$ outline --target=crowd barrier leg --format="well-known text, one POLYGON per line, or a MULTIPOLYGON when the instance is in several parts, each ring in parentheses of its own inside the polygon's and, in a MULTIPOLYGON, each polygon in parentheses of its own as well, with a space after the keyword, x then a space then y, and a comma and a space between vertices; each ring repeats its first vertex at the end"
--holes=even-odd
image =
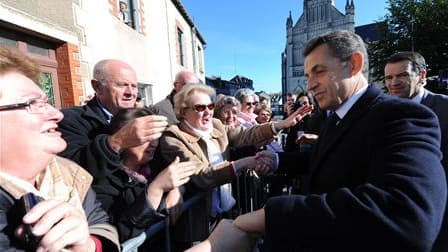
POLYGON ((171 242, 170 225, 170 220, 169 215, 167 218, 166 216, 164 223, 165 221, 165 244, 166 248, 165 251, 167 252, 171 252, 171 242))

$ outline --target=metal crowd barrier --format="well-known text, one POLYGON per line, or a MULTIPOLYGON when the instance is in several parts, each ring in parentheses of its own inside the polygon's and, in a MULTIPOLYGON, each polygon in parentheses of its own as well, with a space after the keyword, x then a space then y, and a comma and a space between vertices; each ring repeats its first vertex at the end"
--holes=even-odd
MULTIPOLYGON (((171 252, 171 245, 169 229, 169 219, 168 215, 165 219, 151 225, 151 226, 138 236, 137 236, 126 241, 121 244, 122 252, 137 252, 139 247, 148 239, 152 237, 156 234, 164 229, 165 231, 165 242, 166 250, 164 251, 171 252)), ((187 200, 182 204, 181 210, 182 214, 185 210, 189 209, 192 205, 197 203, 200 199, 204 198, 206 194, 204 191, 193 196, 187 200)))
MULTIPOLYGON (((233 188, 234 196, 236 200, 236 216, 259 209, 263 207, 268 197, 274 195, 282 194, 285 185, 283 176, 274 176, 260 177, 248 171, 239 176, 234 182, 233 188)), ((169 215, 166 218, 152 225, 141 234, 122 243, 121 246, 123 252, 137 252, 139 247, 147 240, 151 238, 163 230, 165 233, 165 251, 171 252, 171 241, 169 215)), ((195 204, 207 194, 206 192, 201 192, 188 199, 182 204, 181 213, 192 207, 193 204, 195 204)))

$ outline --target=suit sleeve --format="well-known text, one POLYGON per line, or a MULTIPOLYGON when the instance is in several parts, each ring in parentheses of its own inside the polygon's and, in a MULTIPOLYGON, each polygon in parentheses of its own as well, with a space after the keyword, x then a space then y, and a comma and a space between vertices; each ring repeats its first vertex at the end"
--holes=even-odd
POLYGON ((363 141, 371 143, 372 152, 356 158, 367 159, 366 167, 358 167, 367 171, 365 182, 351 188, 342 186, 334 191, 318 194, 271 198, 266 205, 266 243, 276 251, 285 251, 292 247, 307 247, 316 248, 325 246, 344 247, 355 247, 363 251, 429 251, 441 225, 447 195, 445 177, 440 161, 441 157, 439 148, 440 138, 438 123, 434 115, 428 110, 416 105, 409 105, 405 107, 389 107, 381 109, 370 118, 381 121, 375 129, 373 135, 360 135, 355 137, 364 137, 363 141))

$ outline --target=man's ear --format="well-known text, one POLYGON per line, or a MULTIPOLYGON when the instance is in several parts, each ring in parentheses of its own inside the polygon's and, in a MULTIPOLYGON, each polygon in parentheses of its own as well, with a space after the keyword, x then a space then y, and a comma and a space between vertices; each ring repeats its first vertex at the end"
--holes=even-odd
POLYGON ((353 76, 357 74, 357 73, 361 71, 362 72, 364 61, 364 56, 361 52, 357 51, 358 52, 354 52, 350 60, 351 66, 351 75, 353 76))
POLYGON ((94 79, 91 80, 91 85, 95 92, 96 93, 98 93, 99 92, 101 87, 100 86, 102 85, 101 82, 98 81, 94 79))
POLYGON ((426 82, 426 77, 427 71, 424 69, 420 70, 420 71, 418 75, 419 77, 419 82, 417 83, 424 85, 426 82))

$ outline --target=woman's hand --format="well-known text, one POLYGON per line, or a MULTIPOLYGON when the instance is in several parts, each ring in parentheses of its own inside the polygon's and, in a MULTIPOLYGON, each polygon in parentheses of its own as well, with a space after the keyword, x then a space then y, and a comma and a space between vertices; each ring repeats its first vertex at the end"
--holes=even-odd
POLYGON ((190 176, 194 174, 198 166, 198 162, 194 162, 190 161, 186 162, 180 162, 179 157, 175 157, 177 158, 166 168, 160 172, 151 184, 153 184, 157 186, 164 192, 171 190, 176 187, 178 187, 186 183, 190 180, 190 176))
MULTIPOLYGON (((149 200, 154 208, 157 209, 160 203, 163 193, 174 189, 186 183, 190 180, 190 176, 194 174, 199 164, 198 162, 180 162, 177 156, 176 159, 166 168, 159 173, 156 177, 149 185, 147 189, 148 200, 149 200)), ((174 192, 172 198, 174 200, 174 192)))
POLYGON ((304 105, 298 109, 286 118, 286 119, 274 123, 275 128, 279 131, 283 129, 289 128, 295 125, 299 122, 305 117, 309 115, 310 115, 313 110, 313 105, 304 105))

